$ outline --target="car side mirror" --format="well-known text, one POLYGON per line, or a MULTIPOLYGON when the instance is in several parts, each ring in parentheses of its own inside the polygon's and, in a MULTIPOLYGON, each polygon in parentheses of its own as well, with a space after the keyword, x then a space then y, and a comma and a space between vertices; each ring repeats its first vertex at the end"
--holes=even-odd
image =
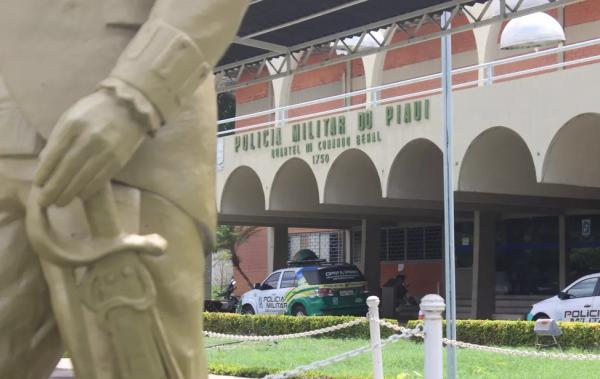
POLYGON ((565 300, 570 298, 570 296, 566 293, 564 291, 560 291, 558 294, 558 298, 562 300, 565 300))
POLYGON ((260 291, 261 287, 261 284, 259 283, 255 283, 254 285, 254 289, 259 289, 260 291))

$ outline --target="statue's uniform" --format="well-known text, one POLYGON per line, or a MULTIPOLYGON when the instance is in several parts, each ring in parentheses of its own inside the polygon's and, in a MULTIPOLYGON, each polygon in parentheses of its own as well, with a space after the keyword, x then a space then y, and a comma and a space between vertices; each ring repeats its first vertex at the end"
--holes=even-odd
MULTIPOLYGON (((211 69, 225 49, 241 20, 247 0, 1 0, 0 5, 0 379, 46 379, 65 346, 77 362, 79 337, 72 331, 70 315, 62 313, 60 307, 51 308, 48 285, 53 275, 41 271, 39 260, 28 241, 24 221, 27 201, 40 151, 61 114, 79 99, 93 92, 103 80, 112 76, 139 89, 158 110, 161 126, 152 138, 147 138, 114 180, 121 221, 132 232, 161 234, 169 243, 166 254, 157 258, 146 258, 145 262, 157 285, 159 314, 168 326, 167 337, 172 342, 173 354, 185 379, 206 377, 206 367, 201 349, 201 326, 203 253, 212 246, 216 220, 214 195, 215 139, 216 113, 211 69), (152 74, 138 68, 152 67, 156 60, 145 66, 136 61, 146 59, 140 51, 156 56, 172 54, 173 40, 190 44, 194 53, 182 57, 191 61, 194 70, 177 72, 178 60, 166 62, 175 69, 152 74), (141 26, 141 32, 154 36, 129 44, 141 26)), ((96 379, 117 379, 112 362, 106 358, 110 349, 104 341, 95 341, 96 379)), ((59 222, 68 230, 78 230, 76 216, 63 216, 57 211, 59 222)), ((61 291, 49 285, 53 303, 61 291)), ((86 367, 75 367, 82 379, 87 379, 86 367)))

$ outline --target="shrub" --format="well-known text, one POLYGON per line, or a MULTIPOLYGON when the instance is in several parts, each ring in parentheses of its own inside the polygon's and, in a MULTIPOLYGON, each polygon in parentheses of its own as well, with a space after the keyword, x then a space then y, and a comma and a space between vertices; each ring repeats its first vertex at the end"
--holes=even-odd
POLYGON ((236 376, 241 377, 258 378, 263 377, 267 375, 272 373, 272 370, 262 367, 248 367, 229 364, 209 363, 208 366, 208 370, 211 374, 218 375, 236 376))
MULTIPOLYGON (((275 335, 296 333, 319 329, 353 320, 357 318, 349 316, 322 316, 300 317, 277 315, 243 315, 237 314, 204 312, 204 330, 228 334, 253 335, 275 335)), ((460 341, 491 346, 518 346, 533 347, 536 339, 533 329, 535 323, 531 321, 480 320, 457 320, 457 336, 460 341)), ((600 323, 559 322, 563 334, 557 339, 563 348, 596 349, 600 347, 600 323)), ((369 338, 369 328, 367 322, 345 329, 320 336, 328 338, 369 338)), ((381 327, 382 339, 394 333, 387 328, 381 327)), ((423 321, 409 321, 407 327, 412 328, 423 321)))
MULTIPOLYGON (((208 362, 208 371, 210 374, 217 375, 231 376, 253 378, 261 378, 267 375, 276 373, 279 371, 273 368, 259 367, 249 367, 232 364, 216 364, 208 362)), ((290 377, 293 379, 329 379, 332 377, 324 375, 317 370, 312 372, 305 372, 297 376, 290 377)), ((369 377, 352 376, 355 379, 368 379, 369 377)))
MULTIPOLYGON (((536 338, 535 334, 533 330, 535 322, 531 321, 482 320, 457 320, 457 336, 458 340, 471 343, 485 345, 510 346, 534 346, 536 338)), ((597 349, 600 344, 600 323, 559 322, 563 335, 557 338, 563 348, 597 349)), ((408 326, 413 327, 423 321, 409 321, 408 326)))
MULTIPOLYGON (((320 316, 300 317, 280 315, 244 315, 228 313, 222 313, 204 312, 204 330, 218 333, 248 335, 275 335, 296 333, 314 330, 332 326, 357 319, 357 317, 347 316, 320 316)), ((367 322, 334 332, 322 335, 323 337, 332 338, 369 338, 369 330, 368 323, 367 322)), ((381 336, 385 338, 393 333, 386 328, 381 328, 381 336)))

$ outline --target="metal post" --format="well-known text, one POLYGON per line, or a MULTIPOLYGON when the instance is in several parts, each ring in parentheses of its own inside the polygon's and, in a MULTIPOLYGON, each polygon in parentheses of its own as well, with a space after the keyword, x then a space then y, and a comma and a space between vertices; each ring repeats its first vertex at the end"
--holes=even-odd
POLYGON ((287 121, 288 116, 288 112, 287 109, 283 109, 278 111, 277 120, 277 125, 280 126, 284 126, 287 121))
POLYGON ((485 75, 484 73, 485 77, 484 85, 489 86, 487 85, 492 85, 494 80, 494 66, 490 65, 484 69, 485 75))
POLYGON ((380 90, 373 90, 372 93, 371 99, 372 101, 371 106, 374 107, 378 105, 379 104, 381 93, 380 95, 380 90))
POLYGON ((442 332, 442 313, 445 307, 443 298, 435 294, 431 294, 423 297, 420 304, 420 308, 424 315, 424 379, 441 379, 443 375, 442 332))
POLYGON ((370 336, 370 342, 372 350, 373 372, 373 379, 383 379, 383 367, 380 332, 379 315, 379 310, 378 308, 380 301, 377 296, 370 296, 367 300, 367 304, 369 309, 368 313, 370 336))
MULTIPOLYGON (((454 218, 453 164, 453 113, 452 90, 452 61, 451 34, 445 34, 441 38, 442 76, 442 117, 444 129, 444 197, 445 263, 445 288, 447 309, 446 310, 446 334, 449 339, 456 340, 456 304, 455 281, 454 218)), ((456 354, 454 346, 448 346, 447 363, 447 379, 456 379, 456 354)), ((452 14, 446 11, 442 13, 442 24, 448 23, 452 14)))

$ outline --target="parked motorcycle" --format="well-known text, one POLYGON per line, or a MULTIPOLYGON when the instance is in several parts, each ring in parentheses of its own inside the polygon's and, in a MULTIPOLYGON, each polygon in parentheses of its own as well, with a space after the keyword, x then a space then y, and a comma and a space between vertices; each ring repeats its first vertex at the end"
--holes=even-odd
POLYGON ((232 278, 229 283, 227 287, 221 292, 216 295, 220 299, 214 300, 205 300, 204 305, 205 311, 210 312, 235 312, 239 301, 239 297, 232 295, 236 288, 236 281, 232 278))

